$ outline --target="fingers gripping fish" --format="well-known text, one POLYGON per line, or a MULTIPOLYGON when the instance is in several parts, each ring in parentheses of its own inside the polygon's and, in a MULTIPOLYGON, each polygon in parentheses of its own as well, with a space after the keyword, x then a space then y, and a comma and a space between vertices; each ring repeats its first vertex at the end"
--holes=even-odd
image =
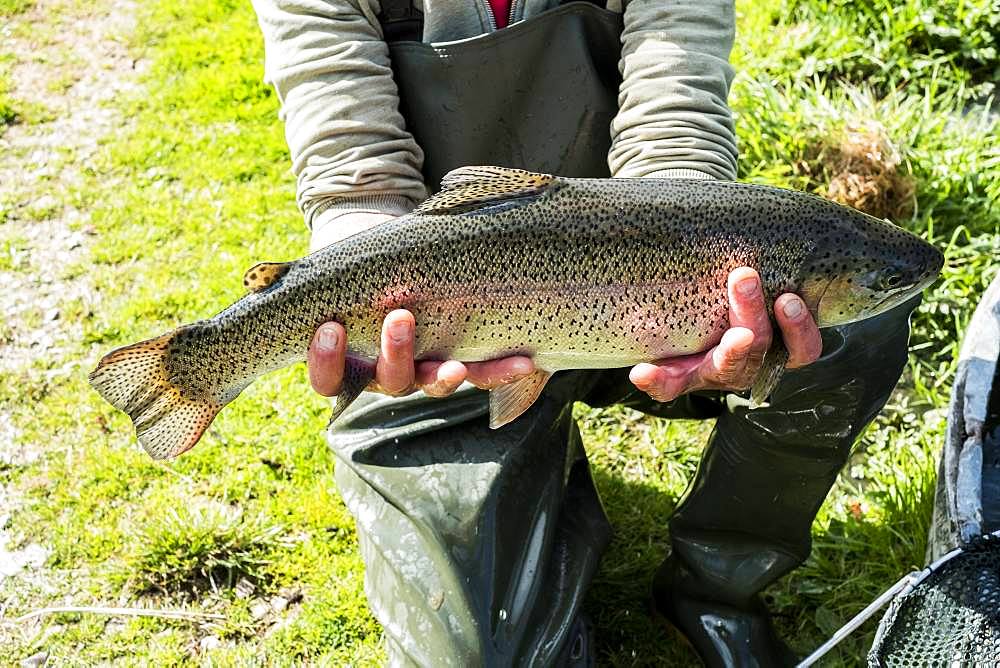
MULTIPOLYGON (((243 279, 250 293, 216 316, 107 354, 89 378, 104 399, 131 416, 140 442, 154 459, 175 456, 193 446, 220 410, 261 374, 304 360, 316 327, 330 320, 344 324, 350 345, 342 390, 334 407, 334 419, 373 381, 382 319, 393 309, 406 308, 416 315, 415 358, 474 362, 518 354, 533 357, 536 373, 490 392, 491 426, 498 427, 518 417, 537 399, 551 374, 564 369, 615 368, 700 352, 716 344, 728 327, 727 276, 732 269, 746 265, 759 271, 768 303, 784 291, 800 294, 820 328, 872 317, 904 301, 930 283, 942 267, 942 254, 918 237, 891 224, 812 195, 770 187, 717 181, 661 179, 575 179, 495 167, 466 167, 446 175, 441 190, 411 213, 360 233, 294 262, 257 264, 243 279)), ((778 336, 751 391, 752 402, 763 402, 779 378, 787 356, 778 336)))

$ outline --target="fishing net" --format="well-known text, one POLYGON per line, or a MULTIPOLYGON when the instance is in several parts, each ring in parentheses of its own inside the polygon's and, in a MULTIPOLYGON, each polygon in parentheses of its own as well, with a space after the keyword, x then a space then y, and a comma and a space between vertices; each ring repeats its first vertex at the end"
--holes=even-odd
POLYGON ((879 626, 868 660, 870 666, 886 666, 969 665, 1000 666, 1000 533, 977 538, 949 555, 929 569, 930 573, 911 588, 894 599, 879 626))
POLYGON ((930 566, 919 574, 894 598, 880 624, 868 659, 871 666, 1000 666, 1000 525, 1000 398, 1000 276, 992 284, 978 306, 964 338, 951 399, 929 543, 930 566))
POLYGON ((995 277, 972 317, 960 352, 950 404, 928 544, 928 567, 902 578, 833 634, 832 638, 798 664, 800 668, 811 666, 888 603, 889 607, 880 624, 867 660, 870 666, 1000 666, 1000 275, 995 277))
POLYGON ((881 622, 868 658, 871 666, 1000 666, 1000 475, 1000 275, 988 289, 971 320, 962 345, 952 394, 929 543, 931 566, 915 576, 893 600, 881 622))

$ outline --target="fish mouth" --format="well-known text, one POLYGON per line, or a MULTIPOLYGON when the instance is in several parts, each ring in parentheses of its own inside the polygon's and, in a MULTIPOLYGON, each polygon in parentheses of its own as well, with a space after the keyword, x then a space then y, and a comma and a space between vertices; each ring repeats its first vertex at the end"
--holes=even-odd
POLYGON ((888 294, 876 302, 867 312, 871 316, 880 314, 895 307, 920 294, 936 279, 936 275, 932 275, 906 289, 901 289, 888 294))
POLYGON ((887 296, 881 301, 880 305, 894 298, 897 300, 897 304, 905 301, 921 293, 936 281, 940 273, 940 268, 928 273, 909 287, 904 289, 901 289, 887 296))
POLYGON ((895 294, 890 294, 877 301, 874 305, 867 309, 867 313, 871 315, 879 314, 888 309, 889 308, 883 308, 887 303, 898 297, 900 293, 893 293, 895 294))

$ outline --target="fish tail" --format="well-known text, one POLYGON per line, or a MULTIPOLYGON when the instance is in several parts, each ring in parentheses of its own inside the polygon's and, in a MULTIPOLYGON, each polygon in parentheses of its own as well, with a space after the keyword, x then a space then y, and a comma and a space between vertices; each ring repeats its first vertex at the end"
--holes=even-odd
POLYGON ((161 336, 117 349, 104 356, 89 377, 90 383, 101 396, 132 419, 138 440, 152 458, 159 459, 174 457, 193 447, 210 424, 225 402, 207 398, 193 397, 181 387, 171 382, 171 378, 177 371, 171 363, 171 342, 184 328, 161 336))

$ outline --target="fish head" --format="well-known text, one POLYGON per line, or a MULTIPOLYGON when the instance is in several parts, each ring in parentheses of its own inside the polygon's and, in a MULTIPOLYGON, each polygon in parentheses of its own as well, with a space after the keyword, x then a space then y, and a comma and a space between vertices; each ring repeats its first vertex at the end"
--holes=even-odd
POLYGON ((908 300, 934 281, 943 266, 943 253, 919 237, 887 221, 883 221, 854 210, 838 206, 842 211, 831 221, 824 221, 824 231, 818 235, 816 247, 805 267, 803 285, 812 298, 806 298, 820 327, 846 324, 878 315, 908 300))

